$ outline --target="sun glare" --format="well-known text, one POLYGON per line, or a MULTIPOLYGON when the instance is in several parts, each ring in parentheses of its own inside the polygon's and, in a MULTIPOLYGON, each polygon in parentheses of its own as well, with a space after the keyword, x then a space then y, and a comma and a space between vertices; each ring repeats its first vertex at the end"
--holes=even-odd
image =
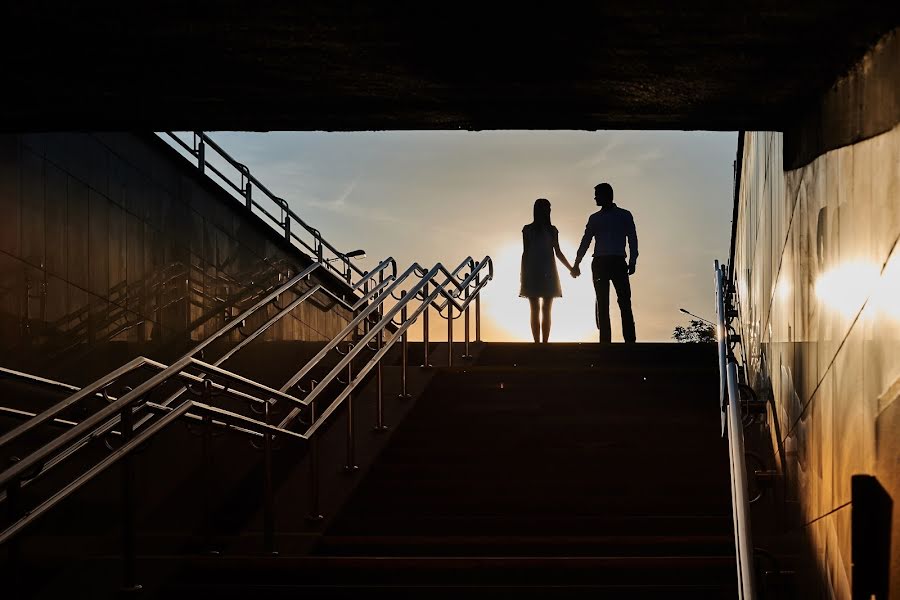
POLYGON ((879 266, 864 260, 846 262, 837 266, 822 274, 815 283, 815 291, 817 298, 830 308, 837 311, 847 317, 851 317, 856 314, 863 305, 879 281, 879 266))
MULTIPOLYGON (((519 297, 520 271, 522 248, 520 242, 515 244, 510 243, 491 255, 494 262, 494 280, 484 290, 484 308, 486 317, 490 319, 495 329, 504 337, 496 341, 531 341, 529 301, 519 297)), ((597 334, 594 313, 595 299, 590 280, 590 256, 582 261, 580 278, 572 279, 565 267, 557 261, 563 296, 555 300, 553 306, 550 342, 596 342, 597 334)), ((573 261, 577 246, 569 240, 560 239, 560 245, 569 260, 573 261)))

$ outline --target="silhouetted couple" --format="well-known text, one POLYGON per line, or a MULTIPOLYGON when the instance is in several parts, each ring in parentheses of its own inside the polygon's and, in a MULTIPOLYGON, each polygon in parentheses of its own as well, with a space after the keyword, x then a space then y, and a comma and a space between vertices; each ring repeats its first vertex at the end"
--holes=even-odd
POLYGON ((597 300, 595 317, 601 343, 611 343, 611 330, 609 312, 609 286, 611 281, 615 289, 621 314, 623 336, 626 343, 635 342, 635 328, 631 305, 631 294, 629 276, 635 274, 638 251, 636 231, 632 214, 613 203, 613 189, 607 182, 595 186, 595 202, 601 209, 589 217, 574 264, 570 265, 559 247, 558 229, 552 225, 550 217, 551 207, 549 200, 541 198, 534 202, 534 221, 523 228, 523 247, 520 295, 529 299, 531 310, 531 328, 535 343, 548 341, 551 327, 551 311, 554 298, 562 296, 556 258, 564 264, 574 279, 580 275, 580 263, 593 239, 594 249, 591 271, 597 300), (625 250, 626 239, 628 243, 628 261, 625 250))

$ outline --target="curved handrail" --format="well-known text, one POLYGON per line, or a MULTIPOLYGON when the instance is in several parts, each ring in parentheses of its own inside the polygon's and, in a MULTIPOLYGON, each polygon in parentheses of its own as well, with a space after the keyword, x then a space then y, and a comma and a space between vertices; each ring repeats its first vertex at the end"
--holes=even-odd
POLYGON ((720 406, 723 422, 723 434, 728 440, 730 463, 731 486, 739 598, 743 600, 755 600, 755 575, 749 511, 749 498, 746 467, 744 459, 744 444, 738 387, 737 368, 735 357, 727 351, 729 342, 726 316, 725 287, 726 267, 715 260, 716 318, 720 381, 720 406))
MULTIPOLYGON (((391 323, 396 315, 402 314, 403 309, 429 285, 435 282, 436 288, 422 302, 420 306, 402 323, 391 340, 378 350, 367 366, 360 369, 354 382, 348 382, 348 386, 319 418, 317 422, 323 422, 337 407, 361 379, 423 312, 429 308, 439 296, 443 296, 462 312, 478 295, 480 291, 493 276, 491 258, 487 257, 474 269, 476 273, 487 264, 490 269, 488 277, 480 282, 473 291, 462 303, 458 303, 445 289, 447 283, 453 283, 455 287, 460 287, 454 276, 472 259, 468 257, 454 271, 449 272, 440 262, 427 272, 400 300, 385 313, 379 315, 380 319, 332 369, 302 401, 307 405, 311 404, 322 392, 347 366, 363 348, 391 323), (447 274, 448 278, 438 284, 434 280, 440 274, 447 274)), ((420 272, 421 266, 415 263, 399 276, 393 285, 380 296, 380 302, 376 301, 362 312, 340 333, 281 387, 282 392, 289 389, 310 373, 313 368, 321 362, 322 358, 351 333, 359 323, 374 311, 381 311, 381 305, 391 294, 392 288, 401 285, 411 274, 420 272)), ((285 428, 299 415, 301 409, 297 407, 289 412, 278 426, 285 428)), ((306 434, 310 436, 317 426, 306 434)))

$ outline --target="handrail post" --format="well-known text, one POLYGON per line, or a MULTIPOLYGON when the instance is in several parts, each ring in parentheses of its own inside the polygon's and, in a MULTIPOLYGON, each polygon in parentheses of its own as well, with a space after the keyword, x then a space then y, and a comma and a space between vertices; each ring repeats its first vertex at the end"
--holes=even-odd
POLYGON ((448 341, 448 356, 447 367, 453 367, 453 303, 448 300, 447 305, 448 311, 447 315, 448 329, 447 337, 448 341))
MULTIPOLYGON (((8 572, 7 579, 12 598, 19 598, 25 591, 22 586, 22 554, 21 549, 22 545, 19 536, 15 536, 8 542, 7 559, 8 572)), ((22 515, 20 507, 22 482, 20 478, 16 478, 9 482, 6 492, 7 515, 10 524, 14 524, 22 515)))
MULTIPOLYGON (((202 439, 202 466, 204 477, 203 505, 204 509, 203 532, 203 542, 205 551, 212 555, 218 555, 218 551, 213 546, 211 503, 211 491, 214 480, 214 476, 212 472, 212 451, 211 447, 212 435, 212 416, 207 410, 202 417, 203 426, 202 439)), ((212 406, 212 381, 206 378, 203 382, 202 398, 205 404, 212 406)))
MULTIPOLYGON (((430 305, 423 310, 423 337, 424 359, 422 366, 426 368, 431 366, 429 359, 429 321, 430 305)), ((429 297, 429 284, 425 283, 423 290, 423 302, 429 297)))
MULTIPOLYGON (((263 439, 264 465, 264 505, 263 509, 264 541, 264 551, 271 555, 277 555, 274 544, 274 532, 275 526, 274 509, 274 497, 272 477, 272 433, 267 427, 263 439)), ((264 421, 266 426, 270 425, 271 400, 267 399, 264 408, 264 421)))
POLYGON ((317 261, 322 264, 324 264, 324 246, 321 234, 317 232, 315 239, 317 243, 317 261))
POLYGON ((475 341, 479 343, 482 341, 481 336, 481 295, 479 287, 480 283, 480 270, 476 275, 475 284, 475 288, 478 292, 475 298, 475 341))
MULTIPOLYGON (((350 472, 354 472, 358 470, 358 466, 355 459, 355 432, 354 423, 355 417, 353 401, 353 394, 351 390, 346 399, 347 409, 347 427, 346 450, 347 454, 346 459, 345 471, 350 472)), ((353 360, 351 359, 347 365, 348 386, 353 380, 353 360)), ((352 350, 352 343, 347 352, 352 350)))
MULTIPOLYGON (((322 521, 325 517, 321 514, 320 505, 319 459, 318 454, 318 436, 314 435, 309 440, 310 445, 309 452, 310 465, 309 476, 310 504, 310 510, 307 518, 311 521, 322 521)), ((316 420, 315 399, 309 404, 310 412, 310 425, 315 424, 316 420)), ((317 382, 313 379, 310 384, 310 392, 314 391, 317 382)))
MULTIPOLYGON (((408 370, 408 328, 402 333, 401 348, 401 392, 398 398, 405 399, 411 398, 408 392, 407 370, 408 370)), ((401 310, 401 323, 405 324, 408 318, 407 304, 404 304, 401 310)), ((401 302, 405 301, 407 293, 404 289, 401 293, 401 302)))
POLYGON ((245 197, 246 205, 247 209, 252 211, 252 183, 248 180, 245 185, 245 197))
MULTIPOLYGON (((383 376, 383 358, 380 358, 376 365, 376 424, 374 428, 375 432, 382 432, 388 429, 384 422, 383 387, 384 389, 383 376)), ((376 352, 380 352, 384 345, 384 329, 380 328, 377 333, 376 338, 376 352)), ((383 304, 377 311, 379 323, 383 317, 383 304)))
MULTIPOLYGON (((464 327, 465 349, 463 357, 464 359, 469 360, 473 358, 470 352, 470 308, 467 302, 464 314, 464 327)), ((465 291, 465 299, 468 300, 469 296, 469 288, 467 287, 465 291)))
POLYGON ((289 212, 285 211, 284 230, 284 234, 285 238, 289 243, 291 236, 290 229, 290 225, 291 221, 289 212))
MULTIPOLYGON (((139 591, 142 587, 136 583, 136 561, 135 500, 135 473, 132 452, 122 457, 122 529, 123 575, 123 591, 139 591)), ((134 416, 132 406, 127 404, 122 410, 120 416, 120 423, 122 444, 127 443, 133 437, 134 423, 134 416)))
POLYGON ((205 174, 205 150, 206 146, 201 136, 197 151, 198 168, 201 174, 205 174))

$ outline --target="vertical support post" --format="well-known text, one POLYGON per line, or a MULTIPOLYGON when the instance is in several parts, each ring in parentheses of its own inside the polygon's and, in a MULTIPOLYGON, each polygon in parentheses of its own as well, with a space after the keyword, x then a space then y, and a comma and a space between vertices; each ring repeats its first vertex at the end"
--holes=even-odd
POLYGON ((252 183, 248 180, 245 185, 245 196, 246 208, 252 211, 252 183))
MULTIPOLYGON (((277 555, 274 543, 274 527, 275 516, 274 497, 272 477, 272 434, 270 430, 266 429, 264 436, 264 442, 263 446, 264 456, 264 512, 263 516, 264 538, 264 548, 265 552, 271 555, 277 555)), ((270 425, 270 420, 271 402, 266 400, 264 411, 264 421, 267 426, 270 425)))
MULTIPOLYGON (((206 552, 217 556, 218 552, 213 546, 211 503, 211 492, 214 479, 212 471, 212 450, 211 446, 212 436, 212 415, 207 412, 203 417, 202 452, 202 466, 204 477, 203 505, 204 509, 203 542, 206 552)), ((209 379, 203 381, 203 403, 212 406, 212 383, 209 379)))
POLYGON ((448 314, 447 312, 448 332, 447 336, 448 342, 448 359, 447 366, 452 368, 453 362, 453 304, 448 298, 447 304, 448 314))
MULTIPOLYGON (((482 341, 481 336, 481 296, 479 291, 475 298, 475 341, 479 343, 482 341)), ((478 281, 480 277, 480 273, 476 277, 476 290, 478 285, 478 281)))
MULTIPOLYGON (((136 522, 135 474, 132 453, 128 453, 122 459, 122 543, 123 565, 123 591, 139 591, 142 587, 136 583, 136 522)), ((133 437, 134 417, 132 406, 123 407, 120 416, 122 444, 126 443, 133 437)))
MULTIPOLYGON (((321 515, 320 502, 319 460, 318 453, 318 435, 314 434, 309 441, 310 445, 309 454, 310 461, 309 480, 310 508, 308 520, 313 521, 321 521, 325 518, 321 515)), ((310 405, 310 425, 316 424, 316 417, 315 400, 310 405)), ((314 390, 317 382, 313 379, 310 384, 310 393, 314 390)))
POLYGON ((198 164, 198 168, 201 174, 205 174, 205 143, 202 138, 198 146, 197 154, 198 164))
POLYGON ((284 231, 285 238, 289 243, 291 238, 290 229, 291 218, 290 217, 290 213, 285 210, 284 231))
MULTIPOLYGON (((471 359, 472 357, 470 350, 470 308, 467 301, 464 317, 464 327, 465 349, 463 358, 467 360, 471 359)), ((465 291, 465 300, 468 301, 470 293, 468 286, 465 291)))
MULTIPOLYGON (((6 580, 9 584, 10 593, 12 598, 22 597, 24 590, 22 584, 22 561, 21 542, 17 534, 8 543, 7 565, 8 569, 6 580)), ((21 478, 10 481, 6 490, 7 496, 6 500, 9 523, 14 524, 21 516, 20 504, 21 498, 21 478)))
MULTIPOLYGON (((376 365, 376 424, 374 430, 377 432, 382 432, 388 429, 384 422, 384 415, 383 392, 384 385, 383 380, 383 360, 379 359, 376 365)), ((378 330, 376 337, 376 352, 380 352, 384 345, 383 328, 378 330)), ((377 312, 380 323, 383 310, 380 306, 377 312)))
POLYGON ((322 264, 324 264, 324 247, 321 235, 317 230, 315 239, 317 244, 316 248, 317 254, 317 261, 322 264))
MULTIPOLYGON (((353 403, 353 394, 351 390, 346 399, 347 405, 347 437, 346 441, 347 445, 346 449, 347 453, 345 469, 348 472, 354 472, 358 470, 358 466, 355 459, 355 413, 353 403)), ((347 370, 348 378, 348 385, 353 381, 353 359, 348 362, 347 370)), ((352 351, 352 344, 347 351, 352 351)))
POLYGON ((465 349, 463 358, 468 359, 472 358, 470 351, 470 308, 467 306, 464 312, 464 325, 465 349))
MULTIPOLYGON (((401 391, 399 397, 401 399, 406 399, 410 398, 408 391, 408 344, 409 330, 407 329, 402 333, 401 348, 401 391)), ((401 323, 405 324, 408 318, 407 304, 404 304, 401 310, 401 323)), ((405 301, 407 293, 404 289, 401 293, 401 302, 405 301)))
MULTIPOLYGON (((423 335, 424 361, 421 367, 430 367, 431 365, 429 359, 429 315, 431 308, 429 304, 423 312, 423 335)), ((426 301, 429 296, 429 285, 427 282, 423 288, 423 301, 426 301)))

